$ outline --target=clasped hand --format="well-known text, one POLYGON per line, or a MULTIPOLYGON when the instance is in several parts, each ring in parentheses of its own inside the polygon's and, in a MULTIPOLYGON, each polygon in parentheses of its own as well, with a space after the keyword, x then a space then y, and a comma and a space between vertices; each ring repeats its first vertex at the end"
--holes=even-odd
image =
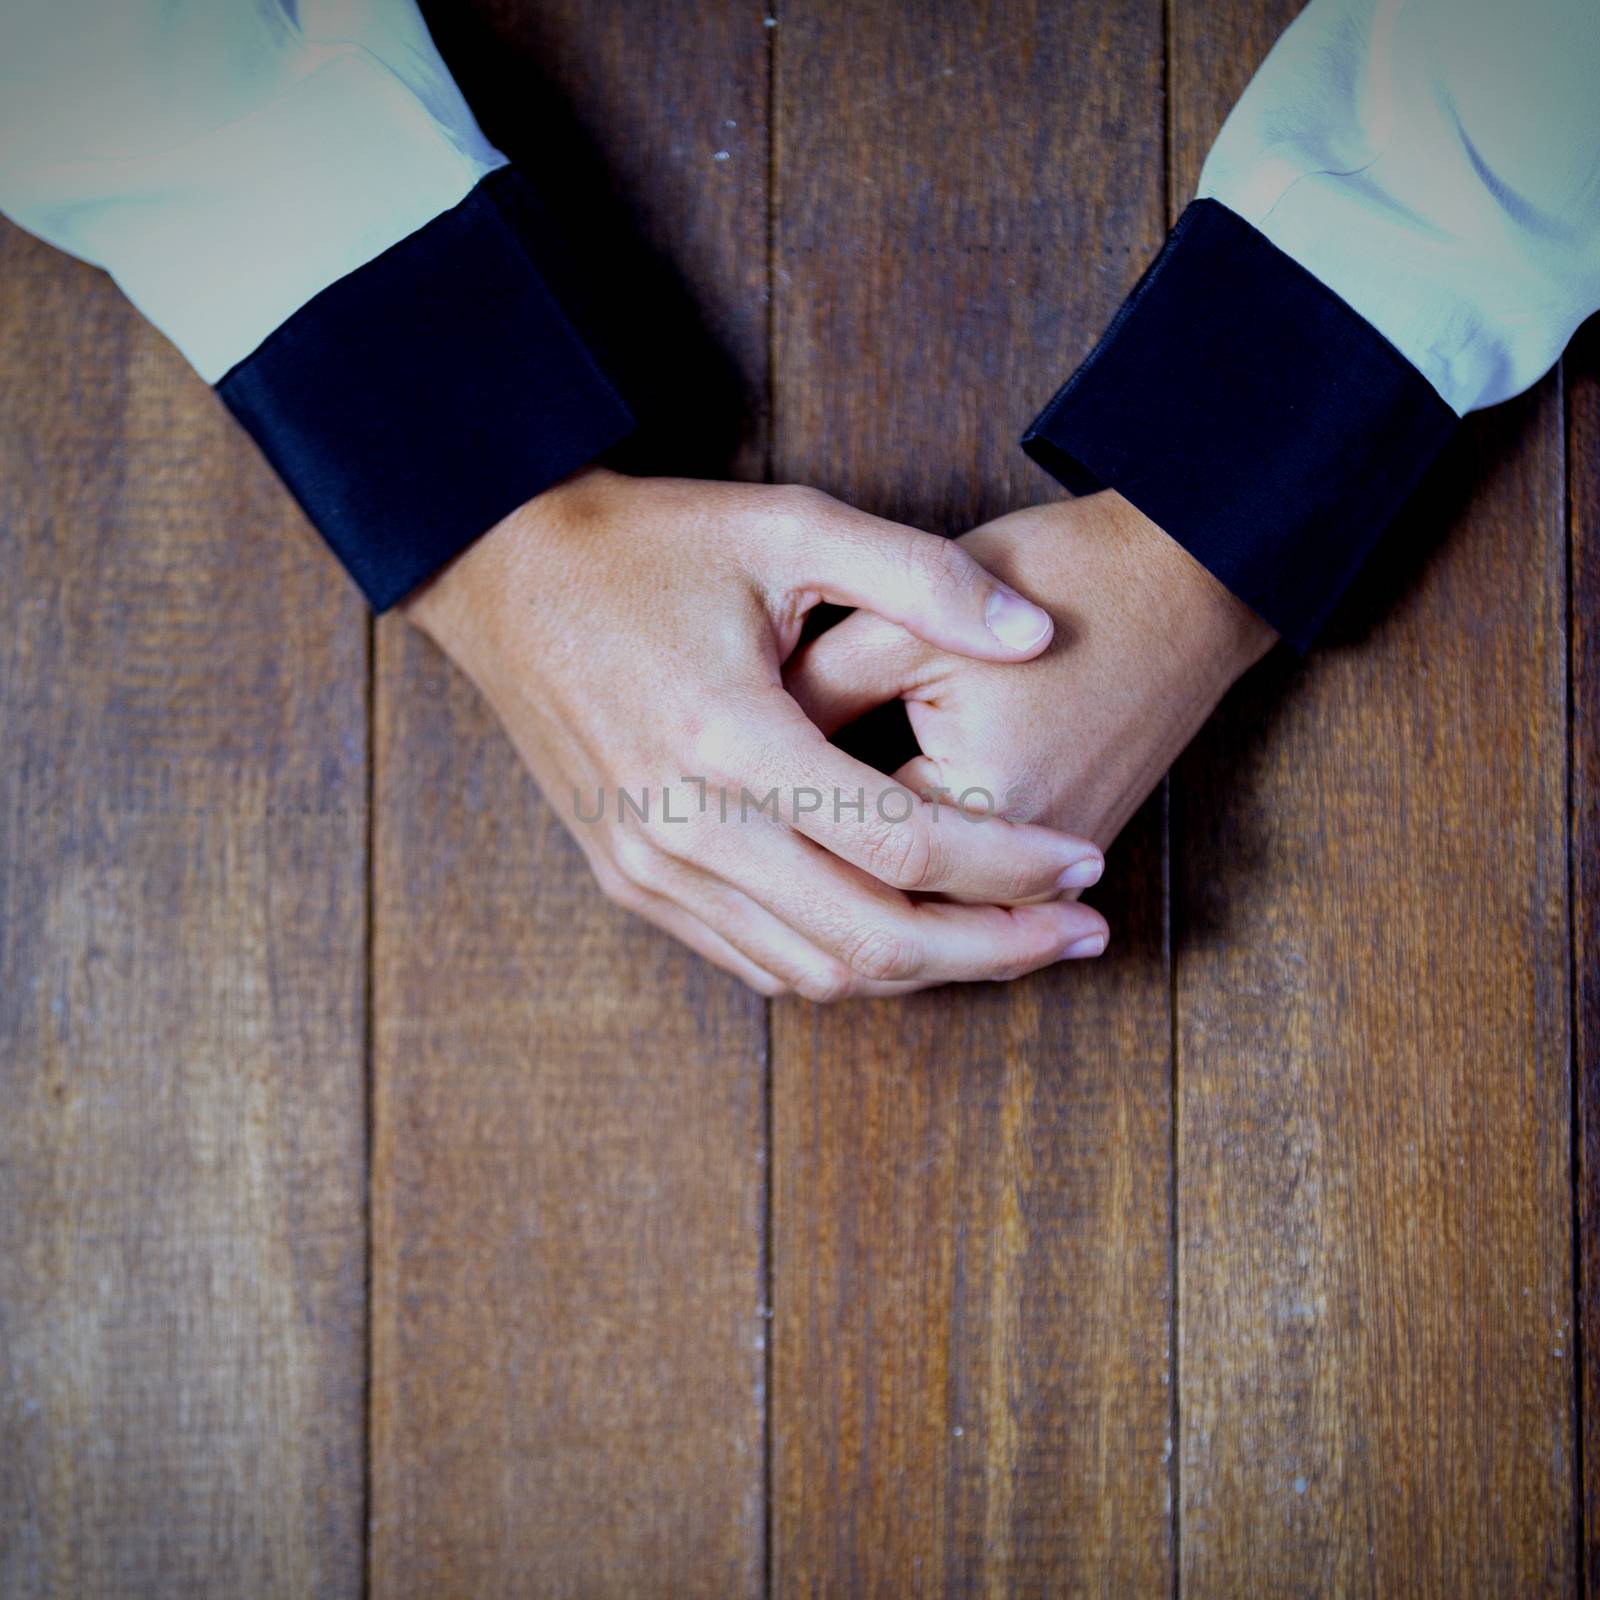
MULTIPOLYGON (((572 830, 605 893, 767 995, 793 991, 815 1000, 902 993, 942 982, 1011 978, 1056 961, 1099 955, 1109 936, 1103 917, 1069 897, 1101 875, 1101 848, 1165 768, 1163 740, 1116 740, 1117 705, 1086 703, 1080 620, 1068 640, 1012 583, 1059 609, 1074 591, 1074 542, 1008 518, 955 543, 874 518, 810 489, 625 477, 592 467, 519 507, 407 602, 406 613, 452 656, 492 703, 535 780, 572 830), (905 697, 925 754, 890 779, 829 744, 828 734, 873 704, 905 697), (1018 821, 1000 806, 953 808, 940 791, 1027 795, 1042 821, 1018 821), (806 612, 825 600, 859 611, 796 654, 806 612), (1092 838, 1060 831, 1068 816, 1092 838)), ((1164 728, 1191 731, 1225 685, 1225 667, 1189 684, 1182 713, 1162 718, 1164 728)), ((1203 572, 1209 607, 1251 642, 1250 617, 1203 572)), ((1090 539, 1097 595, 1116 550, 1090 539)), ((1071 516, 1103 496, 1068 507, 1041 507, 1020 517, 1071 516)))

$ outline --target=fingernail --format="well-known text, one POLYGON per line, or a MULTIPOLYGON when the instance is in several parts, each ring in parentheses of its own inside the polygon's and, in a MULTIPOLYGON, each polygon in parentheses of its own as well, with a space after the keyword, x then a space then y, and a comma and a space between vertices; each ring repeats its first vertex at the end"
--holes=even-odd
POLYGON ((986 605, 985 620, 990 631, 1004 646, 1015 650, 1025 650, 1038 643, 1052 625, 1047 613, 1008 589, 996 587, 986 605))
POLYGON ((1069 945, 1062 952, 1061 959, 1066 960, 1090 958, 1099 956, 1106 947, 1107 939, 1103 933, 1096 933, 1080 939, 1069 945))
POLYGON ((1104 859, 1095 855, 1075 862, 1063 871, 1056 882, 1059 889, 1085 888, 1098 882, 1104 872, 1104 859))

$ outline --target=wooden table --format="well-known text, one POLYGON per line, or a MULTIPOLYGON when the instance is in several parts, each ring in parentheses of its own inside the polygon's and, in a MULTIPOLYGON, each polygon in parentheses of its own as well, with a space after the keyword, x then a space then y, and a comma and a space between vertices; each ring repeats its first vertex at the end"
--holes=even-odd
MULTIPOLYGON (((1115 849, 1102 903, 1117 932, 1104 961, 1007 986, 831 1009, 761 1002, 608 906, 471 691, 428 644, 365 610, 216 401, 100 275, 11 230, 0 248, 0 1595, 399 1596, 1572 1594, 1600 1592, 1600 1402, 1579 1316, 1596 1305, 1600 1148, 1600 807, 1600 341, 1591 334, 1534 393, 1470 425, 1312 661, 1274 657, 1237 690, 1115 849)), ((669 283, 729 357, 745 404, 731 472, 813 482, 881 513, 947 531, 1056 492, 1013 445, 1022 423, 1081 358, 1193 187, 1204 150, 1293 2, 782 0, 775 21, 734 0, 484 0, 435 21, 491 132, 592 220, 611 204, 661 255, 637 280, 669 283)), ((620 317, 636 267, 616 255, 620 317)))

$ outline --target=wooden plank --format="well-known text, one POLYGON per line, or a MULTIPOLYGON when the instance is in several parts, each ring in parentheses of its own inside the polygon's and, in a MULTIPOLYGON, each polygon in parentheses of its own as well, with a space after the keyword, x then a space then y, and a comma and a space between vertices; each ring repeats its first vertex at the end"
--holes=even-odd
POLYGON ((1568 449, 1571 515, 1572 811, 1575 1014, 1577 1223, 1579 1228, 1578 1296, 1581 1424, 1582 1568, 1589 1597, 1600 1596, 1600 320, 1590 320, 1575 342, 1564 365, 1568 389, 1568 449))
MULTIPOLYGON (((1159 803, 1146 809, 1113 852, 1103 904, 1116 932, 1111 953, 1091 968, 828 1011, 789 1001, 774 1007, 774 1592, 793 1594, 1162 1593, 1170 1587, 1168 1424, 1169 1042, 1159 803)), ((813 483, 883 514, 949 533, 1056 492, 1015 446, 1024 423, 1086 352, 1161 234, 1160 15, 1156 5, 967 7, 795 0, 778 13, 775 475, 813 483)))
POLYGON ((0 1592, 10 1596, 358 1594, 361 1584, 365 1279, 363 1054, 366 622, 362 605, 213 396, 101 275, 0 224, 0 794, 0 1592))
MULTIPOLYGON (((375 888, 376 1061, 372 1584, 378 1594, 732 1595, 757 1593, 764 1573, 765 1015, 760 1000, 602 900, 575 847, 523 775, 483 705, 434 650, 394 621, 380 627, 375 888)), ((537 174, 592 157, 612 177, 576 196, 588 209, 570 225, 587 262, 609 187, 624 196, 633 227, 686 264, 704 293, 699 309, 759 395, 764 387, 766 33, 752 8, 687 0, 646 10, 624 0, 480 8, 472 31, 440 27, 445 49, 498 137, 537 174), (547 143, 553 112, 524 113, 539 94, 576 108, 567 137, 547 143)), ((759 470, 760 417, 748 417, 744 471, 759 470)))
MULTIPOLYGON (((1358 595, 1306 667, 1276 658, 1228 702, 1172 778, 1173 902, 1178 1052, 1180 1586, 1185 1594, 1567 1594, 1574 1589, 1572 1298, 1566 829, 1566 606, 1559 400, 1549 381, 1528 398, 1472 422, 1358 595)), ((1171 28, 1175 203, 1191 193, 1210 137, 1294 5, 1273 0, 1221 8, 1180 0, 1171 28)))

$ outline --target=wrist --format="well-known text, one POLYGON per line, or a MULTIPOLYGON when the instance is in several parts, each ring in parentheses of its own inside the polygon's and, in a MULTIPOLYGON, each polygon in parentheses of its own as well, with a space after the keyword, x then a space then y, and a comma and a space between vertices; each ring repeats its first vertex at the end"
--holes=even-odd
POLYGON ((1163 619, 1169 636, 1182 647, 1196 669, 1215 670, 1226 687, 1269 652, 1280 638, 1275 629, 1233 593, 1219 579, 1151 519, 1114 491, 1106 491, 1107 515, 1133 562, 1137 581, 1145 602, 1154 605, 1163 619))
POLYGON ((496 619, 526 590, 520 575, 557 561, 559 530, 570 526, 580 506, 592 511, 622 478, 608 469, 590 464, 541 492, 502 518, 399 605, 400 612, 453 658, 463 662, 473 646, 481 646, 497 633, 496 619))

